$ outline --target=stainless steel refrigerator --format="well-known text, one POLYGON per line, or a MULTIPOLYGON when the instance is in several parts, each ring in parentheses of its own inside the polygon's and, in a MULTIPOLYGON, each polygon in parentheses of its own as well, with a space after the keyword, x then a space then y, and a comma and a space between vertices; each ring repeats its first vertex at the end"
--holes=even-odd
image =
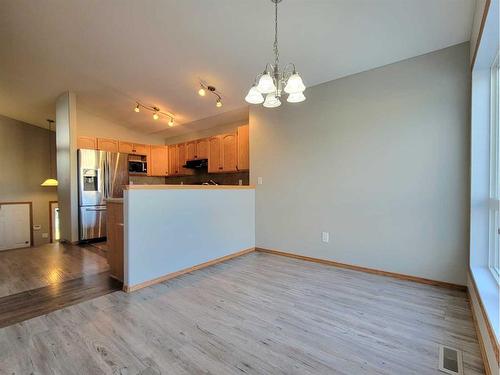
POLYGON ((91 150, 80 149, 78 153, 79 206, 79 241, 83 241, 106 238, 106 198, 123 198, 123 187, 129 183, 128 166, 128 154, 91 150))

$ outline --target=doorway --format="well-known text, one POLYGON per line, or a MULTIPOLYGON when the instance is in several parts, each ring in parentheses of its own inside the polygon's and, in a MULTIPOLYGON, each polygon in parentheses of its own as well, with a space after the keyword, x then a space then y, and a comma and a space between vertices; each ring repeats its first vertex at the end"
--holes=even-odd
POLYGON ((60 239, 60 229, 59 212, 58 201, 50 201, 49 204, 49 214, 50 236, 50 243, 61 240, 60 239))

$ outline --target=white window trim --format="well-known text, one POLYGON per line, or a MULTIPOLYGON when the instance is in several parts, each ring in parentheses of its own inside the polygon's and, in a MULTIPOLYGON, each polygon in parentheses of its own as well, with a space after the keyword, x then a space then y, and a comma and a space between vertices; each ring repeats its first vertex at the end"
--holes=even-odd
POLYGON ((500 73, 499 69, 500 61, 500 49, 491 67, 491 101, 490 106, 491 110, 490 123, 490 208, 489 210, 490 214, 489 223, 490 227, 489 250, 489 268, 496 280, 500 283, 500 258, 499 239, 498 239, 500 227, 500 167, 499 156, 500 140, 500 131, 499 127, 500 113, 499 103, 500 95, 500 73))

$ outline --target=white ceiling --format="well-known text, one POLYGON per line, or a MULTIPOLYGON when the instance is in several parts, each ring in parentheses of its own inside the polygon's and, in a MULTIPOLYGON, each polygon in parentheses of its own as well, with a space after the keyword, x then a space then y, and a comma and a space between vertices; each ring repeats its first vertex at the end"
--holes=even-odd
MULTIPOLYGON (((191 122, 245 106, 244 97, 255 76, 272 57, 273 27, 273 4, 266 0, 2 0, 0 11, 0 114, 42 126, 47 117, 55 117, 54 98, 67 89, 76 92, 79 106, 90 112, 134 129, 150 133, 165 130, 168 136, 178 135, 188 130, 180 126, 168 130, 166 121, 153 121, 150 115, 133 113, 135 99, 176 114, 178 123, 191 122), (200 98, 197 94, 199 78, 215 86, 222 92, 225 107, 217 109, 211 97, 200 98)), ((443 48, 469 40, 475 0, 283 0, 279 7, 279 36, 281 61, 295 63, 305 82, 309 86, 443 48)))

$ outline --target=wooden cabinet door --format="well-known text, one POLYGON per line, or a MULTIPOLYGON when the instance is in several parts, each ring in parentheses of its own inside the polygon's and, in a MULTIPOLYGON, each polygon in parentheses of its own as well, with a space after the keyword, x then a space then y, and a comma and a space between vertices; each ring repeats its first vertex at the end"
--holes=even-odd
POLYGON ((119 144, 118 149, 120 153, 134 154, 133 153, 134 146, 132 142, 127 142, 119 141, 119 144))
POLYGON ((209 157, 209 140, 207 139, 200 139, 196 141, 196 158, 199 159, 208 159, 209 157))
POLYGON ((209 173, 218 173, 222 171, 221 156, 221 136, 217 136, 209 138, 209 147, 208 170, 209 173))
POLYGON ((133 153, 137 155, 141 155, 146 156, 148 153, 148 146, 143 144, 138 144, 134 143, 133 146, 133 153))
POLYGON ((192 160, 197 159, 196 141, 194 141, 186 143, 186 160, 192 160))
POLYGON ((232 172, 237 171, 237 161, 238 157, 237 150, 237 133, 225 134, 221 136, 221 148, 222 172, 232 172))
POLYGON ((114 139, 101 138, 97 138, 97 149, 99 150, 111 152, 118 152, 118 141, 114 139))
POLYGON ((151 176, 164 176, 168 175, 168 169, 169 165, 168 160, 168 154, 169 154, 167 146, 157 145, 151 145, 149 162, 148 163, 148 167, 151 176))
POLYGON ((237 132, 238 147, 237 148, 238 153, 237 166, 238 170, 249 170, 249 125, 238 127, 237 132))
POLYGON ((96 137, 79 136, 77 139, 77 149, 96 149, 97 147, 96 137))
POLYGON ((178 146, 176 145, 172 145, 168 146, 168 161, 169 169, 168 167, 169 175, 173 176, 179 174, 179 165, 178 160, 179 162, 178 155, 178 146))
POLYGON ((182 167, 186 164, 187 158, 187 144, 184 143, 176 145, 178 146, 178 164, 179 174, 182 175, 190 175, 194 174, 194 170, 182 167))

